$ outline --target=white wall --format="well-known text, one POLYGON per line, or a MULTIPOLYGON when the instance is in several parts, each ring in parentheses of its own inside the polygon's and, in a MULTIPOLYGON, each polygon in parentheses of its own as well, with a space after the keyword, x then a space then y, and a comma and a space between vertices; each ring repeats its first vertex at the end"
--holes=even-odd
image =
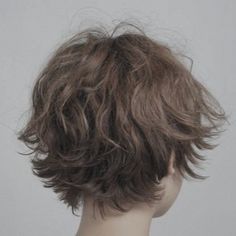
POLYGON ((158 235, 165 236, 182 236, 186 235, 197 236, 201 235, 206 236, 235 236, 236 205, 235 201, 236 197, 235 183, 236 177, 236 162, 235 153, 236 127, 235 123, 236 113, 236 85, 235 74, 236 62, 235 58, 236 48, 236 2, 232 0, 180 0, 176 1, 164 0, 152 0, 147 1, 127 0, 114 1, 110 0, 90 1, 54 0, 40 1, 24 0, 18 1, 0 0, 0 84, 1 88, 0 99, 0 126, 1 146, 0 183, 1 188, 0 201, 0 236, 56 236, 74 235, 78 227, 80 218, 72 215, 70 209, 66 208, 51 189, 45 189, 37 178, 32 175, 27 157, 20 156, 17 152, 27 150, 16 138, 15 132, 23 125, 26 114, 21 115, 28 108, 32 82, 52 50, 67 36, 81 27, 90 26, 98 22, 111 26, 113 20, 136 18, 146 26, 146 32, 167 42, 174 47, 180 49, 194 60, 193 71, 197 78, 208 86, 219 100, 227 113, 231 114, 231 125, 228 129, 218 140, 220 144, 215 150, 205 153, 208 158, 206 165, 206 172, 200 172, 211 177, 203 182, 185 182, 181 192, 175 204, 165 216, 153 220, 151 228, 150 236, 158 235))

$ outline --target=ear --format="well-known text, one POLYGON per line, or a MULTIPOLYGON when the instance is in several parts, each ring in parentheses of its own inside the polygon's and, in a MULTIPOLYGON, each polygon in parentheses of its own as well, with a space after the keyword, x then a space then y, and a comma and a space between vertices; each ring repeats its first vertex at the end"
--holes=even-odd
POLYGON ((174 166, 175 160, 175 154, 173 150, 171 152, 171 156, 169 162, 168 169, 168 173, 169 175, 173 175, 175 172, 175 164, 174 166))

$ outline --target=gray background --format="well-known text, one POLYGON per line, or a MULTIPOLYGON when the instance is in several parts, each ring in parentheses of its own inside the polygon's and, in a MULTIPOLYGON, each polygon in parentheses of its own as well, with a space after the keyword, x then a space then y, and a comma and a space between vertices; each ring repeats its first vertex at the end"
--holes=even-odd
POLYGON ((235 113, 236 97, 235 93, 236 83, 235 77, 236 21, 236 2, 232 0, 221 1, 217 0, 182 0, 174 1, 162 0, 142 1, 128 0, 113 1, 109 0, 91 1, 52 0, 42 1, 23 0, 19 1, 6 0, 0 2, 0 84, 1 88, 0 107, 1 150, 0 179, 1 192, 0 197, 0 235, 4 236, 13 235, 31 236, 74 235, 78 227, 80 218, 72 215, 70 209, 57 200, 57 196, 49 189, 43 188, 39 179, 32 175, 29 163, 29 159, 16 153, 29 150, 16 140, 15 132, 20 129, 26 120, 32 83, 52 51, 70 34, 85 27, 101 23, 110 27, 118 20, 137 19, 146 27, 146 31, 149 35, 166 42, 175 49, 180 50, 192 58, 194 62, 193 69, 194 75, 208 87, 218 99, 227 112, 231 114, 230 120, 231 124, 228 129, 217 141, 220 145, 212 151, 204 152, 208 159, 205 165, 206 170, 200 172, 211 177, 204 181, 185 181, 175 204, 163 217, 152 220, 150 236, 159 235, 165 236, 169 235, 180 236, 188 235, 195 236, 203 235, 208 236, 235 236, 236 205, 235 201, 236 197, 235 183, 236 171, 235 142, 236 138, 235 113))

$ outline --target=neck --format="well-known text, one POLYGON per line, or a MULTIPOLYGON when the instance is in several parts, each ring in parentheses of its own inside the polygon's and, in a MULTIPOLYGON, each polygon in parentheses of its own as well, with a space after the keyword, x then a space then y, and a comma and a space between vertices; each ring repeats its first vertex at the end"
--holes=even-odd
POLYGON ((138 207, 136 207, 125 213, 118 215, 110 215, 102 219, 96 210, 96 218, 93 217, 93 213, 92 202, 84 202, 82 214, 80 223, 78 231, 76 236, 112 236, 116 236, 120 235, 125 236, 149 236, 150 227, 153 214, 153 210, 146 205, 141 205, 138 207))

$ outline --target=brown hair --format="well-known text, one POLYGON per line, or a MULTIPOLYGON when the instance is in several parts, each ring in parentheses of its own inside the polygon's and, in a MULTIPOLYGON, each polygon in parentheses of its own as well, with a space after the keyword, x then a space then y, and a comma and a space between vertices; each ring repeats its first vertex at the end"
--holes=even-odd
POLYGON ((32 111, 31 116, 25 128, 19 132, 18 139, 23 141, 33 151, 25 156, 34 153, 34 157, 31 161, 33 166, 33 173, 42 179, 45 187, 52 187, 62 201, 72 208, 72 212, 79 208, 83 195, 92 196, 103 217, 105 206, 124 212, 130 209, 123 207, 128 203, 143 202, 150 203, 161 197, 155 193, 158 189, 160 179, 166 175, 171 152, 174 151, 176 166, 184 178, 188 176, 198 179, 206 178, 194 172, 193 167, 199 167, 205 158, 194 149, 212 149, 219 144, 210 144, 210 139, 219 135, 222 122, 227 120, 226 115, 219 103, 201 82, 196 80, 188 68, 168 46, 153 39, 137 26, 122 21, 113 30, 111 35, 102 27, 88 28, 74 35, 57 49, 39 75, 32 91, 32 111), (130 30, 114 37, 118 29, 126 26, 131 26, 130 30))

